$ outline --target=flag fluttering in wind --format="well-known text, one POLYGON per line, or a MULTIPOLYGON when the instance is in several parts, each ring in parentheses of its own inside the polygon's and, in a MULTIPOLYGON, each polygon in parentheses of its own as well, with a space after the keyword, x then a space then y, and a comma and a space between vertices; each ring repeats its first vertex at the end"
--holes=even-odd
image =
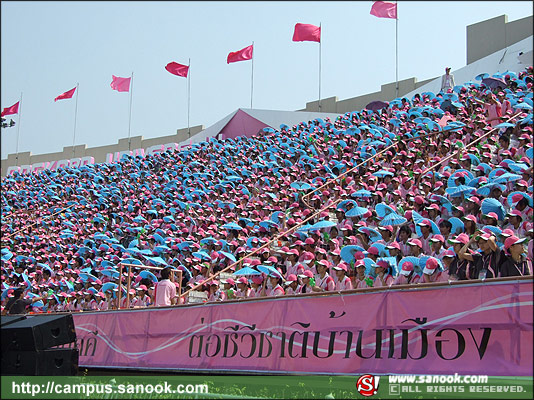
POLYGON ((320 42, 321 32, 321 28, 310 24, 306 24, 296 23, 293 36, 292 41, 307 41, 320 42))
POLYGON ((250 45, 236 52, 232 52, 228 54, 227 60, 227 64, 241 61, 244 61, 252 59, 253 55, 253 45, 250 45))
POLYGON ((110 85, 113 90, 116 90, 120 92, 129 92, 130 86, 131 77, 127 78, 115 77, 117 76, 112 75, 112 81, 110 85))
POLYGON ((180 64, 175 62, 170 62, 172 63, 167 64, 165 68, 169 73, 182 77, 187 77, 188 74, 189 66, 180 64))
POLYGON ((69 99, 73 97, 74 93, 75 93, 76 87, 58 96, 53 100, 56 102, 57 102, 57 100, 65 99, 69 99))
POLYGON ((397 19, 397 4, 395 3, 380 1, 375 1, 372 6, 370 14, 380 18, 386 18, 397 19))
POLYGON ((19 105, 20 101, 10 107, 4 108, 2 112, 1 113, 1 117, 3 117, 6 115, 10 115, 17 114, 19 109, 19 105))

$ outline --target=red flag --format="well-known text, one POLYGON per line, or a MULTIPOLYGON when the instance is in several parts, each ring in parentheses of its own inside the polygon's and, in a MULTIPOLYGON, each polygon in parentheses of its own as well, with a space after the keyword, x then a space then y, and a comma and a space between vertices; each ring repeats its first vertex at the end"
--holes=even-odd
POLYGON ((248 60, 252 59, 253 55, 253 45, 249 46, 236 52, 232 52, 228 54, 227 61, 228 64, 231 63, 248 60))
POLYGON ((397 4, 388 2, 380 1, 375 1, 371 9, 370 14, 382 18, 386 18, 397 19, 397 4))
POLYGON ((166 70, 172 74, 183 77, 187 77, 189 68, 189 66, 184 65, 174 62, 170 62, 172 63, 167 64, 165 68, 166 70))
POLYGON ((3 110, 1 113, 1 117, 3 117, 6 115, 18 114, 19 104, 19 102, 18 102, 13 105, 13 106, 5 108, 3 110))
POLYGON ((310 24, 305 24, 297 23, 294 30, 293 41, 309 41, 320 42, 321 28, 310 24))
POLYGON ((56 102, 57 102, 57 100, 65 99, 69 99, 73 97, 74 93, 75 93, 76 87, 58 96, 53 100, 56 102))
POLYGON ((129 78, 123 78, 112 75, 112 81, 110 85, 113 90, 116 90, 120 92, 129 92, 131 77, 129 78))

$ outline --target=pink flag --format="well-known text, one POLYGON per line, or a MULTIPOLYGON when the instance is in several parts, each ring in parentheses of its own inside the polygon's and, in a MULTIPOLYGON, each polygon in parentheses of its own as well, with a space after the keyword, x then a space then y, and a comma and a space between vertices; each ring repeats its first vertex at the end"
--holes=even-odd
POLYGON ((320 42, 321 28, 310 24, 305 24, 297 23, 294 30, 293 41, 309 41, 320 42))
POLYGON ((2 112, 1 113, 1 117, 3 117, 6 115, 18 114, 19 104, 19 102, 16 103, 10 107, 4 108, 2 112))
POLYGON ((380 1, 375 1, 371 9, 370 14, 382 18, 386 18, 397 19, 397 4, 395 3, 380 1))
POLYGON ((120 92, 129 92, 131 78, 123 78, 112 75, 112 81, 110 85, 113 90, 116 90, 120 92))
POLYGON ((74 93, 75 93, 76 87, 58 96, 53 100, 56 102, 57 102, 57 100, 65 99, 69 99, 73 97, 74 93))
POLYGON ((184 65, 174 62, 170 62, 172 63, 167 64, 165 68, 166 70, 172 74, 183 77, 187 77, 189 68, 189 66, 184 65))
POLYGON ((236 52, 232 52, 228 54, 227 61, 228 64, 231 63, 248 60, 252 59, 253 55, 253 45, 249 46, 236 52))

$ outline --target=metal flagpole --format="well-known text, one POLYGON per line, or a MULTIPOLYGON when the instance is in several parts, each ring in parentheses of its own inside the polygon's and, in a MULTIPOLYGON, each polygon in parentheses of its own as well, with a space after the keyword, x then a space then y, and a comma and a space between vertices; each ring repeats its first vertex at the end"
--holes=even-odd
POLYGON ((188 74, 188 90, 187 88, 188 96, 188 109, 187 113, 188 129, 188 133, 189 137, 191 136, 190 129, 190 74, 191 74, 190 70, 190 66, 191 62, 189 57, 188 74))
POLYGON ((79 83, 77 83, 76 87, 76 91, 75 110, 74 126, 73 139, 73 159, 75 156, 75 136, 76 132, 77 116, 77 109, 78 99, 79 83))
POLYGON ((131 78, 130 93, 130 98, 129 117, 128 137, 128 146, 130 152, 131 150, 131 143, 130 139, 131 125, 131 113, 132 107, 133 87, 133 70, 132 72, 131 78))
MULTIPOLYGON (((252 66, 251 71, 252 69, 251 82, 251 96, 250 107, 252 110, 253 98, 253 75, 254 67, 253 69, 254 61, 254 56, 252 56, 252 66)), ((252 42, 253 52, 254 55, 254 42, 252 42)))
POLYGON ((321 109, 321 45, 322 39, 321 22, 320 24, 320 28, 321 36, 319 42, 319 86, 318 90, 319 94, 319 99, 318 106, 319 112, 321 109))
POLYGON ((396 8, 396 39, 395 43, 396 53, 395 58, 396 56, 396 97, 397 99, 399 95, 398 74, 398 6, 397 1, 395 2, 396 8))
POLYGON ((18 117, 17 131, 16 150, 16 165, 18 168, 18 155, 19 151, 18 150, 19 146, 20 126, 21 117, 22 99, 22 91, 21 93, 21 97, 20 97, 18 113, 19 119, 18 117))

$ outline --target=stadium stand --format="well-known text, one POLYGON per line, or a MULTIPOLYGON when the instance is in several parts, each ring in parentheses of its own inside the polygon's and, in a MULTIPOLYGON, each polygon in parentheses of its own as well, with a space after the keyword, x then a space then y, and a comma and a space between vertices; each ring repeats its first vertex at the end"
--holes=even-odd
POLYGON ((532 96, 533 68, 517 73, 484 74, 445 93, 424 92, 338 116, 334 121, 320 118, 274 129, 264 128, 260 134, 192 144, 189 149, 139 157, 125 156, 121 162, 97 164, 2 178, 2 314, 6 314, 23 299, 28 312, 41 313, 153 306, 163 271, 142 268, 146 266, 181 271, 182 281, 170 280, 179 289, 173 302, 181 303, 314 292, 471 279, 489 279, 507 276, 532 275, 533 243, 532 96), (121 265, 133 265, 130 275, 121 265))

